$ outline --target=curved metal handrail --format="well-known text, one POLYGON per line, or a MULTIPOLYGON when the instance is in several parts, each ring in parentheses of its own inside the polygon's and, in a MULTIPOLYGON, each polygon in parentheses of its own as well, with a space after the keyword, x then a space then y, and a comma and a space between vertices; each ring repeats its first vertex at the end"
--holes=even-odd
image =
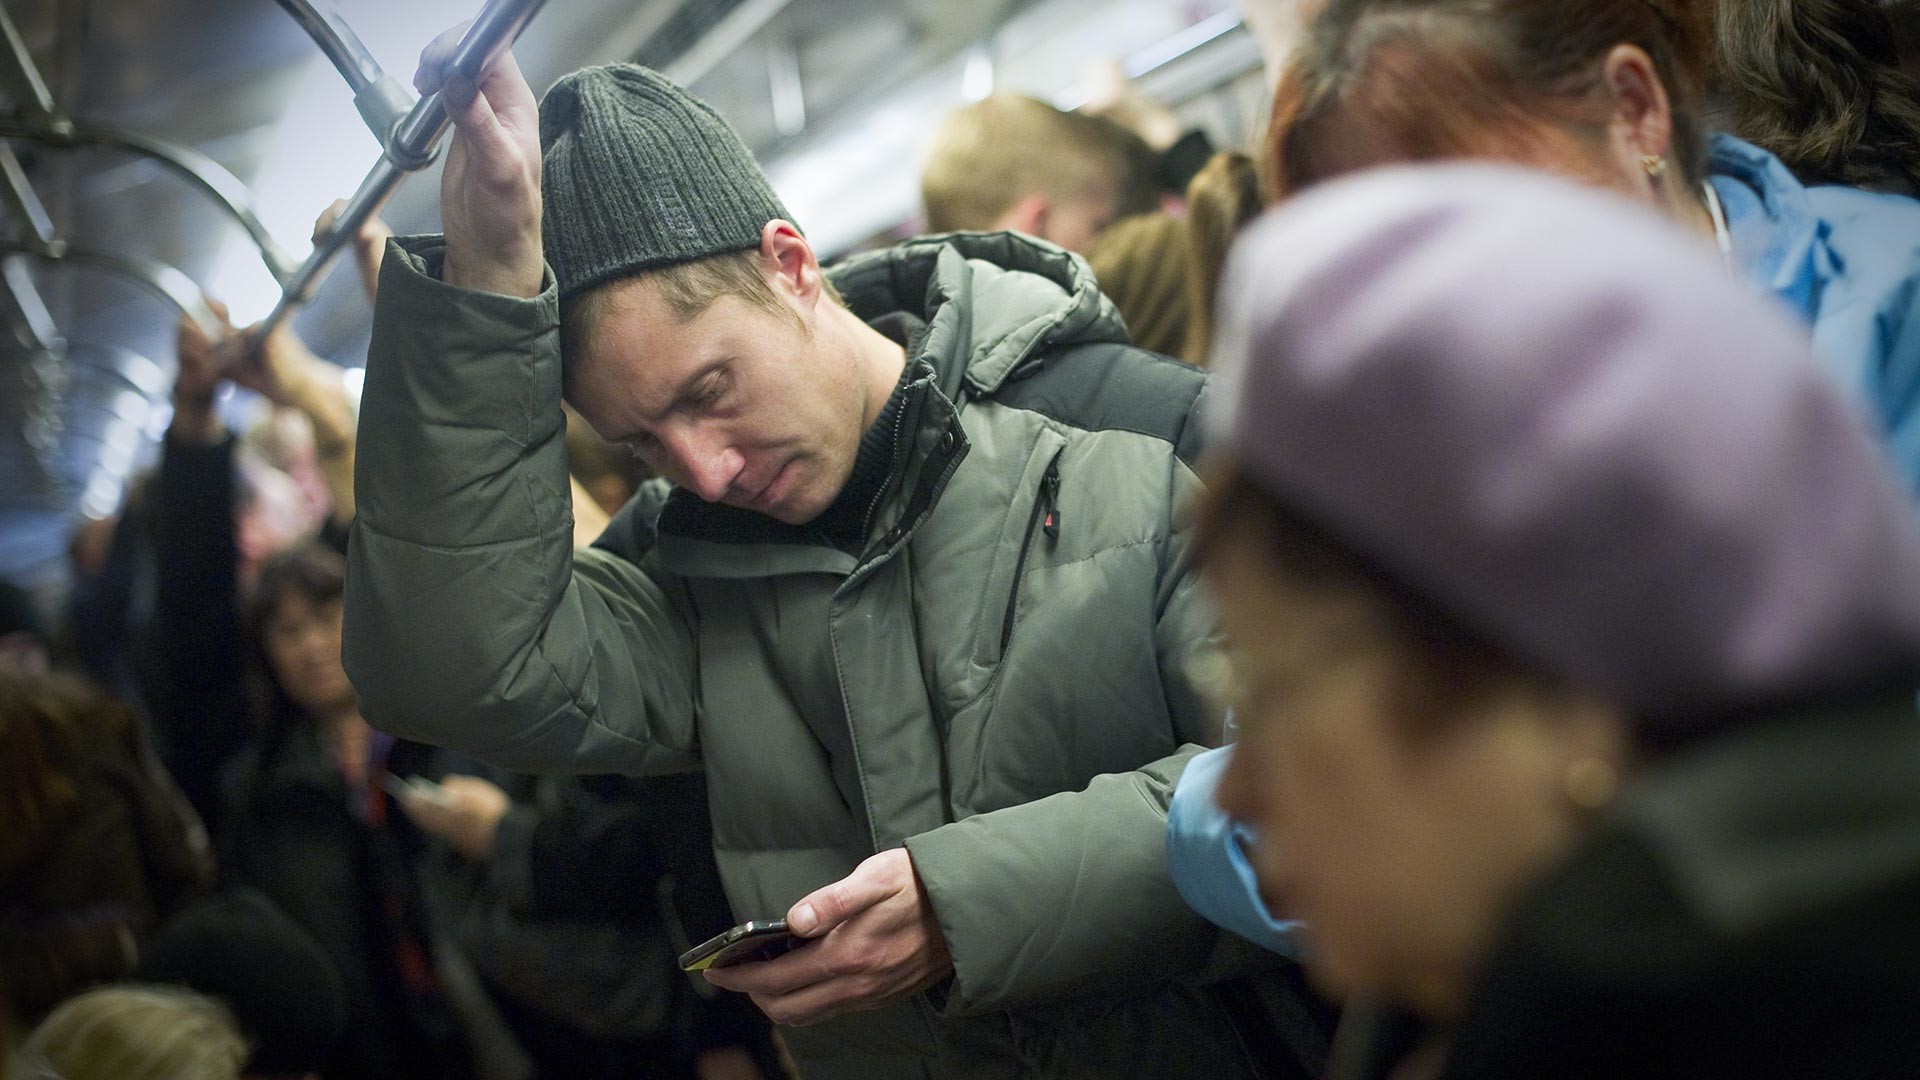
POLYGON ((259 250, 268 270, 282 286, 292 276, 296 265, 291 257, 280 247, 253 210, 247 187, 236 177, 217 162, 187 147, 110 125, 73 120, 63 129, 32 123, 18 116, 0 116, 0 138, 23 140, 54 149, 71 150, 82 146, 118 150, 151 159, 183 178, 221 205, 244 229, 259 250))
POLYGON ((380 81, 384 74, 382 68, 348 24, 330 7, 318 7, 306 0, 276 0, 315 42, 349 84, 356 96, 380 81))
MULTIPOLYGON (((439 92, 416 101, 409 112, 395 124, 390 138, 383 140, 385 151, 328 230, 316 238, 312 253, 283 285, 282 295, 256 332, 264 337, 306 299, 351 237, 357 234, 408 174, 431 163, 449 122, 439 92)), ((545 0, 488 0, 454 49, 449 65, 464 75, 476 79, 513 42, 545 0)))
POLYGON ((0 255, 22 255, 57 264, 70 264, 101 270, 139 285, 195 321, 209 336, 216 339, 226 331, 226 323, 212 309, 199 285, 179 269, 154 260, 83 246, 60 243, 48 246, 13 242, 0 242, 0 255))

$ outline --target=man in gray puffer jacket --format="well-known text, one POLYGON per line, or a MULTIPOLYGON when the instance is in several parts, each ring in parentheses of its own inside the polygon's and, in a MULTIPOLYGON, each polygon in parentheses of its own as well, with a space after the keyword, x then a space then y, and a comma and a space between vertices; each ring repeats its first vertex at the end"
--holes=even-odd
MULTIPOLYGON (((1201 373, 1126 346, 1125 329, 1077 256, 1009 233, 921 239, 824 273, 725 121, 653 72, 630 66, 588 69, 559 82, 539 109, 509 56, 480 81, 443 87, 457 130, 442 185, 445 236, 398 243, 382 279, 360 433, 359 517, 350 543, 346 660, 370 721, 392 732, 457 747, 515 770, 643 773, 703 767, 709 780, 715 852, 733 910, 742 918, 786 918, 812 942, 785 957, 711 973, 780 1021, 807 1078, 1275 1076, 1262 1006, 1288 1006, 1265 959, 1188 911, 1163 866, 1164 808, 1186 759, 1221 733, 1185 678, 1187 654, 1213 637, 1176 510, 1199 486, 1192 468, 1201 373), (593 549, 572 550, 560 404, 562 389, 598 431, 628 443, 665 478, 637 496, 593 549)), ((438 88, 446 38, 423 60, 422 89, 438 88)))

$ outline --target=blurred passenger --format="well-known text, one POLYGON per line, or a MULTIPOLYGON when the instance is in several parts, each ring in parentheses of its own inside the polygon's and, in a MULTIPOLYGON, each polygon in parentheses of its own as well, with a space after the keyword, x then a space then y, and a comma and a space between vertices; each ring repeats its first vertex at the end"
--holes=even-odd
POLYGON ((1890 455, 1912 488, 1920 489, 1920 202, 1832 186, 1806 187, 1768 152, 1727 135, 1705 138, 1700 112, 1711 45, 1706 5, 1683 0, 1499 0, 1490 7, 1481 0, 1331 0, 1290 62, 1277 91, 1271 131, 1273 180, 1283 199, 1325 179, 1378 164, 1467 157, 1496 159, 1544 168, 1656 206, 1718 247, 1727 263, 1795 309, 1812 327, 1816 353, 1839 384, 1863 403, 1885 431, 1890 455))
POLYGON ((11 1005, 29 1023, 64 997, 91 984, 122 977, 132 965, 139 944, 164 920, 210 888, 213 869, 204 830, 142 742, 142 732, 130 710, 74 676, 0 666, 0 963, 11 1005))
POLYGON ((733 924, 713 863, 704 783, 698 773, 636 779, 535 778, 486 769, 487 776, 441 771, 475 766, 446 752, 434 755, 423 774, 440 782, 435 796, 403 795, 399 804, 423 831, 445 843, 431 851, 422 876, 440 920, 468 956, 541 1076, 588 1080, 644 1076, 670 1080, 726 1080, 780 1075, 764 1017, 737 995, 700 994, 676 963, 678 955, 733 924))
POLYGON ((607 517, 618 513, 651 474, 630 448, 603 439, 573 408, 567 407, 565 435, 569 471, 595 506, 607 517))
POLYGON ((1127 76, 1123 65, 1118 59, 1105 59, 1091 64, 1082 81, 1087 99, 1078 111, 1109 120, 1138 136, 1152 150, 1161 210, 1176 211, 1193 178, 1216 153, 1210 137, 1200 128, 1186 126, 1170 108, 1141 94, 1127 76))
POLYGON ((349 1005, 346 1045, 328 1077, 461 1077, 472 1067, 456 1010, 436 973, 436 933, 420 892, 417 872, 418 840, 393 813, 381 779, 390 773, 411 774, 427 751, 372 731, 362 718, 340 659, 344 565, 340 555, 319 541, 308 541, 268 561, 248 601, 247 624, 255 648, 257 728, 260 734, 234 763, 231 805, 221 846, 227 877, 259 889, 316 940, 341 977, 349 1005))
POLYGON ((53 1011, 27 1038, 26 1050, 46 1063, 56 1080, 240 1080, 247 1049, 227 1009, 216 1000, 180 988, 129 984, 104 987, 76 996, 53 1011))
POLYGON ((214 341, 191 318, 179 323, 173 418, 164 439, 146 510, 157 568, 153 615, 145 634, 150 657, 142 684, 162 759, 213 834, 219 835, 227 802, 221 788, 222 771, 252 736, 244 687, 244 636, 240 626, 239 591, 267 557, 319 525, 291 480, 261 462, 239 463, 236 442, 217 410, 218 392, 228 378, 214 341))
POLYGON ((1189 363, 1204 367, 1209 361, 1218 284, 1230 249, 1241 229, 1259 213, 1262 205, 1256 166, 1249 156, 1236 152, 1218 153, 1194 178, 1187 192, 1187 245, 1183 282, 1188 312, 1187 332, 1178 355, 1189 363))
POLYGON ((1710 256, 1625 204, 1528 172, 1475 165, 1386 171, 1314 191, 1249 232, 1229 270, 1219 353, 1223 394, 1212 420, 1219 478, 1199 516, 1201 564, 1222 606, 1240 734, 1218 798, 1259 837, 1248 854, 1266 905, 1305 920, 1310 967, 1338 992, 1407 1007, 1437 1027, 1434 1038, 1397 1066, 1344 1037, 1336 1075, 1502 1078, 1905 1076, 1920 1057, 1920 732, 1912 708, 1920 666, 1920 525, 1852 405, 1820 373, 1786 315, 1723 280, 1710 256))
POLYGON ((1714 96, 1727 113, 1726 130, 1775 155, 1805 185, 1828 184, 1920 196, 1920 86, 1902 66, 1892 20, 1877 0, 1716 0, 1714 96))
POLYGON ((51 665, 51 636, 36 600, 28 590, 11 582, 0 581, 0 669, 31 674, 45 673, 51 665))
POLYGON ((1000 93, 951 112, 935 135, 921 178, 929 232, 1014 230, 1090 257, 1100 255, 1094 277, 1119 309, 1135 345, 1167 354, 1177 350, 1184 337, 1186 298, 1178 288, 1180 223, 1159 211, 1161 182, 1157 155, 1140 136, 1109 119, 1080 112, 1067 112, 1032 97, 1000 93), (1118 237, 1103 242, 1104 234, 1121 221, 1129 222, 1118 237), (1129 220, 1144 215, 1155 219, 1137 223, 1129 220))
POLYGON ((1163 212, 1128 217, 1099 234, 1085 254, 1100 288, 1122 313, 1133 345, 1168 356, 1179 356, 1189 332, 1190 317, 1187 287, 1188 227, 1186 221, 1163 212))
POLYGON ((1186 462, 1203 375, 1132 348, 1080 259, 1014 232, 923 239, 823 270, 742 144, 713 110, 650 70, 621 64, 573 73, 536 102, 509 54, 479 82, 447 77, 448 35, 425 54, 418 85, 446 91, 456 129, 440 202, 447 231, 388 251, 362 417, 362 503, 350 550, 347 660, 370 719, 523 770, 646 774, 704 768, 712 800, 714 850, 737 916, 787 919, 808 943, 781 957, 707 972, 713 984, 748 995, 778 1022, 804 1072, 815 1077, 1251 1077, 1269 1075, 1265 1053, 1315 1057, 1324 1047, 1280 1045, 1259 1019, 1286 964, 1218 933, 1178 903, 1163 863, 1164 797, 1197 744, 1218 741, 1220 717, 1193 693, 1182 659, 1215 628, 1186 569, 1174 503, 1198 484, 1186 462), (560 406, 562 393, 603 433, 632 444, 659 474, 591 550, 570 546, 560 406))
POLYGON ((1306 22, 1315 16, 1326 4, 1326 0, 1237 0, 1235 5, 1261 54, 1269 87, 1277 85, 1288 57, 1301 40, 1306 22))
POLYGON ((1084 254, 1099 233, 1119 219, 1159 208, 1153 153, 1138 136, 1109 120, 1059 109, 1035 98, 999 93, 954 111, 945 118, 934 136, 922 174, 921 187, 929 232, 1015 230, 1084 254))
POLYGON ((142 631, 150 618, 156 577, 147 506, 153 474, 150 468, 132 478, 118 510, 106 519, 88 519, 75 529, 69 545, 71 580, 65 620, 76 664, 88 677, 112 695, 144 711, 142 631))
MULTIPOLYGON (((380 273, 388 242, 393 236, 392 230, 376 211, 358 230, 350 243, 364 293, 370 302, 376 298, 380 273)), ((313 238, 317 242, 333 227, 348 205, 345 199, 336 199, 317 217, 313 230, 313 238)))
POLYGON ((249 1051, 242 1072, 250 1078, 314 1078, 334 1063, 345 1028, 348 1005, 340 976, 315 940, 255 888, 230 888, 201 900, 166 922, 142 948, 139 962, 130 977, 141 983, 176 985, 216 999, 230 1011, 249 1051))

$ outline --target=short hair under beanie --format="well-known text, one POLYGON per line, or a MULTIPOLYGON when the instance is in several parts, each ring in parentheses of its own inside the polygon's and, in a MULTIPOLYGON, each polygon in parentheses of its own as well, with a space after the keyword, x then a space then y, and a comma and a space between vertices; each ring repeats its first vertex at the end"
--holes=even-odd
POLYGON ((1913 510, 1857 410, 1813 361, 1806 329, 1724 273, 1705 245, 1624 199, 1520 170, 1479 164, 1375 170, 1304 193, 1241 235, 1223 285, 1211 433, 1256 484, 1533 668, 1591 689, 1639 717, 1641 735, 1670 743, 1747 714, 1748 709, 1905 682, 1920 664, 1920 534, 1913 510))
POLYGON ((551 86, 540 105, 544 250, 563 301, 596 284, 644 270, 757 247, 764 225, 774 218, 792 220, 738 135, 718 113, 655 71, 632 63, 582 68, 551 86))

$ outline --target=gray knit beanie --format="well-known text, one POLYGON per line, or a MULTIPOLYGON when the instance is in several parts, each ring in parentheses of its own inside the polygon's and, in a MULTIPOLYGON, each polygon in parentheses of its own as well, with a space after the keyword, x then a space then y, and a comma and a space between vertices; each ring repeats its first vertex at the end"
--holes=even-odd
POLYGON ((630 63, 580 69, 554 84, 540 104, 544 248, 563 300, 601 282, 648 269, 756 247, 768 220, 791 219, 743 143, 721 115, 655 71, 630 63))

